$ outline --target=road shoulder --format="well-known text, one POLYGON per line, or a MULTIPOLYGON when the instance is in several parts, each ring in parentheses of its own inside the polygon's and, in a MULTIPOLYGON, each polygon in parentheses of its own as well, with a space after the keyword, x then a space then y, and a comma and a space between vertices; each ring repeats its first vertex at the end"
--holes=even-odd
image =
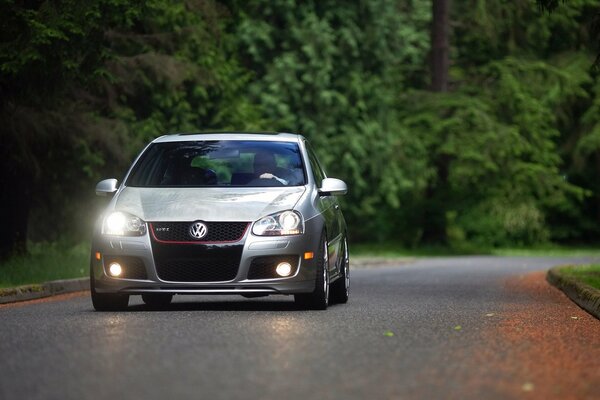
POLYGON ((0 304, 12 303, 37 299, 64 294, 68 293, 85 291, 89 289, 89 278, 80 278, 76 279, 60 280, 47 282, 40 284, 25 285, 13 288, 8 288, 0 289, 0 304))
POLYGON ((573 266, 558 266, 549 270, 546 276, 548 282, 563 292, 575 303, 598 319, 600 319, 600 290, 590 286, 568 275, 564 271, 568 268, 573 268, 573 266))

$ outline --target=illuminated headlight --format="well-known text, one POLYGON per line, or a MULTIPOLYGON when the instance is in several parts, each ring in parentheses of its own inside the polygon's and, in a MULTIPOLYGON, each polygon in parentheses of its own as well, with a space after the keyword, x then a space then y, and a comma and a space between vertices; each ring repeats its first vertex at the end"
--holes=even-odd
POLYGON ((252 233, 259 236, 269 236, 292 235, 298 235, 303 233, 304 226, 302 217, 298 212, 290 210, 267 216, 255 222, 252 229, 252 233))
POLYGON ((131 236, 140 236, 146 234, 146 223, 139 218, 124 212, 113 212, 107 216, 104 220, 102 232, 108 235, 131 236))

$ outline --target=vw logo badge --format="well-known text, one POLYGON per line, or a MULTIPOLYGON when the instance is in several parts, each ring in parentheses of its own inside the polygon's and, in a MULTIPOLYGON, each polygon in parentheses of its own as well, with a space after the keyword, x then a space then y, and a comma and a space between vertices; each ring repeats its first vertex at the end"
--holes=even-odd
POLYGON ((189 233, 191 237, 196 239, 200 239, 206 236, 207 232, 207 226, 203 223, 199 222, 196 222, 191 225, 189 229, 189 233))

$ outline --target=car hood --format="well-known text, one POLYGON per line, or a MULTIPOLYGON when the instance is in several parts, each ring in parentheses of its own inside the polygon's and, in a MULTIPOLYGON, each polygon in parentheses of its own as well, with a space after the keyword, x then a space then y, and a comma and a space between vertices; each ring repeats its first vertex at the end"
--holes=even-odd
POLYGON ((210 221, 253 221, 270 214, 287 209, 292 209, 305 191, 305 187, 273 188, 145 188, 125 187, 118 195, 113 209, 130 213, 150 222, 157 221, 193 221, 197 220, 210 221))

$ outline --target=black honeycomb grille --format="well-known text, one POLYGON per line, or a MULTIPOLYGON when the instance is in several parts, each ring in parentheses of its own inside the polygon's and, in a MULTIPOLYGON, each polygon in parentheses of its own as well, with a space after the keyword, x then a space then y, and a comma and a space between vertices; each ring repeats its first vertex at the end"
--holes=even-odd
POLYGON ((159 278, 164 281, 175 282, 207 282, 230 281, 236 278, 243 249, 243 242, 237 243, 222 243, 214 244, 161 242, 154 239, 151 241, 156 271, 159 278))
POLYGON ((157 273, 161 280, 177 282, 204 282, 227 281, 233 280, 236 277, 239 265, 239 257, 208 257, 206 256, 198 259, 192 259, 186 258, 162 260, 156 264, 157 273))
POLYGON ((104 263, 106 271, 108 272, 111 263, 116 262, 120 264, 122 268, 122 275, 117 278, 126 279, 147 279, 147 272, 144 263, 141 259, 137 257, 127 256, 106 256, 104 259, 104 263))
POLYGON ((196 239, 190 235, 190 228, 194 221, 190 222, 152 222, 150 225, 154 236, 157 240, 165 242, 236 242, 242 239, 248 227, 249 222, 203 222, 207 228, 207 235, 200 239, 196 239))
POLYGON ((288 262, 292 267, 292 271, 290 275, 291 276, 295 275, 298 264, 298 256, 268 256, 264 257, 258 257, 252 260, 248 275, 248 279, 265 279, 282 278, 275 271, 278 264, 282 262, 288 262))

